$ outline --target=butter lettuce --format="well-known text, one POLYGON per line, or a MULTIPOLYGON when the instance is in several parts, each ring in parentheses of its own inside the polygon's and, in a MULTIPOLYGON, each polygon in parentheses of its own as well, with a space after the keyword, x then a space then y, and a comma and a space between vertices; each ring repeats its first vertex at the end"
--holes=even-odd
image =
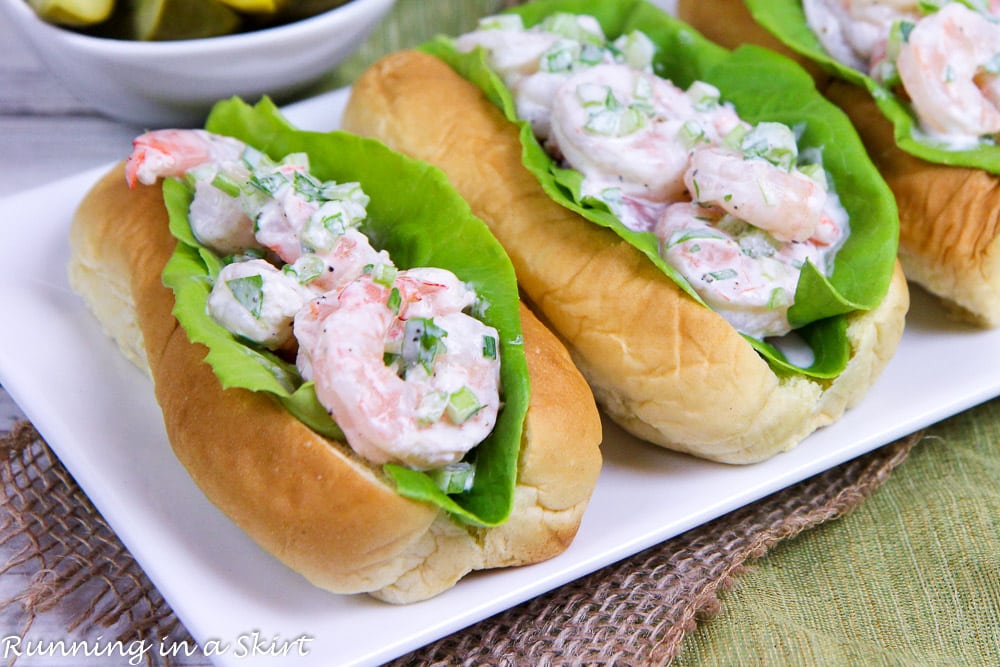
MULTIPOLYGON (((309 153, 312 172, 323 180, 358 181, 370 198, 367 219, 361 229, 372 239, 374 247, 387 250, 398 267, 431 266, 449 269, 475 289, 485 305, 481 319, 499 331, 503 406, 493 433, 473 450, 476 472, 471 490, 450 496, 442 492, 427 474, 395 465, 383 467, 401 495, 437 505, 465 522, 489 527, 506 521, 511 510, 522 431, 530 393, 520 322, 519 299, 513 268, 504 251, 437 169, 391 151, 378 142, 340 132, 314 133, 295 130, 267 98, 252 107, 235 98, 216 105, 205 124, 208 131, 233 136, 277 159, 294 152, 309 153)), ((167 179, 163 187, 172 232, 178 240, 177 249, 164 270, 164 282, 175 291, 175 314, 191 340, 208 346, 207 360, 223 385, 270 393, 312 429, 330 438, 341 439, 343 435, 317 400, 311 383, 304 383, 295 366, 272 353, 245 343, 216 323, 206 312, 206 300, 223 260, 196 242, 186 216, 192 193, 180 180, 167 179)))
MULTIPOLYGON (((894 198, 870 160, 849 119, 818 93, 810 76, 793 61, 758 47, 746 46, 731 52, 709 41, 694 30, 643 0, 610 0, 599 4, 583 0, 540 0, 508 10, 521 16, 526 26, 535 25, 557 11, 594 15, 610 39, 637 29, 647 34, 658 47, 653 64, 655 72, 684 89, 696 80, 708 81, 720 89, 723 100, 732 102, 743 119, 750 122, 777 121, 803 130, 799 149, 821 149, 825 168, 850 217, 851 234, 838 254, 829 280, 809 264, 801 275, 789 319, 812 350, 813 362, 807 367, 797 366, 769 343, 746 337, 778 373, 799 373, 819 378, 837 377, 851 356, 845 325, 845 314, 878 306, 887 291, 893 273, 898 241, 898 214, 894 198)), ((704 303, 685 279, 661 258, 655 234, 630 231, 601 204, 578 198, 579 175, 558 167, 534 138, 529 124, 518 120, 512 95, 500 79, 489 70, 483 51, 460 54, 449 37, 438 37, 420 47, 439 58, 476 85, 520 128, 524 166, 536 175, 545 191, 556 201, 594 223, 610 228, 631 244, 698 301, 704 303)))
POLYGON ((743 0, 754 19, 792 50, 812 60, 838 77, 868 90, 880 110, 893 125, 896 144, 901 149, 928 162, 980 169, 1000 175, 1000 147, 985 139, 978 147, 961 150, 948 150, 920 133, 913 133, 920 125, 908 102, 864 73, 839 63, 827 53, 813 31, 808 27, 801 0, 743 0))

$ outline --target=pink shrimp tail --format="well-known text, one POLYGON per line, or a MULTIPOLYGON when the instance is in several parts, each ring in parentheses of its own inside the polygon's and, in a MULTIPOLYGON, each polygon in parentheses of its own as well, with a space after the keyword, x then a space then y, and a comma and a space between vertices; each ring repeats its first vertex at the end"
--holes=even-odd
POLYGON ((134 188, 138 178, 139 169, 145 158, 145 147, 138 145, 137 141, 133 143, 133 150, 127 159, 125 167, 126 182, 130 188, 134 188))
POLYGON ((199 132, 192 130, 165 129, 144 133, 133 140, 133 149, 126 162, 125 172, 128 186, 133 188, 137 181, 150 185, 157 177, 178 176, 183 175, 187 170, 212 159, 210 144, 199 132))

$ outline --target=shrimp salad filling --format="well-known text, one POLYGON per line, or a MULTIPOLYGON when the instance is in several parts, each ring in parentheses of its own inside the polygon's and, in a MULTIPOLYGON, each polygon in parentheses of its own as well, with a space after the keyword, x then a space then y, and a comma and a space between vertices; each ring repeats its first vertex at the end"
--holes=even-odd
POLYGON ((887 2, 868 0, 803 0, 802 5, 807 23, 829 55, 840 63, 863 73, 887 88, 902 91, 919 123, 918 131, 924 139, 948 150, 962 150, 995 144, 1000 126, 1000 4, 994 0, 895 0, 887 2))
POLYGON ((188 213, 192 233, 200 243, 224 259, 207 300, 210 317, 240 339, 293 359, 303 379, 314 382, 317 398, 343 432, 351 449, 375 464, 395 463, 416 470, 444 471, 446 493, 460 492, 471 486, 473 468, 462 459, 492 432, 501 406, 499 339, 498 332, 469 313, 483 307, 474 291, 446 269, 427 267, 398 269, 386 251, 376 249, 361 230, 369 200, 359 184, 317 180, 310 172, 308 155, 294 152, 278 162, 238 140, 201 130, 161 130, 138 136, 125 170, 130 183, 151 184, 161 177, 182 178, 194 193, 188 213))
POLYGON ((653 73, 654 44, 643 32, 633 31, 610 41, 592 16, 558 13, 527 29, 517 14, 485 18, 476 31, 457 37, 454 48, 466 54, 482 46, 489 65, 511 91, 519 117, 527 121, 544 149, 561 165, 581 174, 580 197, 608 208, 630 231, 655 233, 663 260, 684 277, 705 303, 744 334, 758 340, 785 335, 793 330, 788 317, 803 267, 808 263, 829 277, 836 254, 849 234, 848 215, 827 178, 819 149, 799 151, 797 129, 777 122, 746 123, 713 85, 697 80, 684 90, 653 73))

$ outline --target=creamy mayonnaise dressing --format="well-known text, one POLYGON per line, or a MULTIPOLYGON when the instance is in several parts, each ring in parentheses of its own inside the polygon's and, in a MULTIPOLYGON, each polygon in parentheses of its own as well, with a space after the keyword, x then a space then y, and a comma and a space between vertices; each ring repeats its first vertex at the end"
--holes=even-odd
POLYGON ((423 470, 454 464, 491 433, 500 409, 499 332, 466 313, 476 302, 476 294, 448 270, 428 267, 399 271, 385 251, 376 251, 360 228, 367 215, 368 197, 357 183, 322 182, 311 175, 305 154, 293 154, 278 162, 234 140, 200 131, 164 130, 139 136, 127 168, 129 182, 153 183, 158 177, 182 177, 194 187, 189 214, 195 236, 206 246, 227 257, 207 300, 208 313, 229 332, 268 349, 294 354, 301 376, 315 383, 317 399, 329 410, 355 452, 375 463, 397 463, 423 470))
POLYGON ((786 311, 792 305, 801 269, 807 261, 829 276, 835 254, 848 234, 848 216, 828 184, 816 151, 809 161, 800 160, 794 130, 776 123, 750 124, 740 119, 736 109, 720 100, 719 90, 704 82, 695 82, 686 91, 652 73, 653 44, 643 33, 633 33, 607 42, 593 18, 559 14, 527 30, 516 17, 490 18, 475 31, 455 40, 461 52, 483 46, 490 64, 510 87, 519 111, 525 109, 538 138, 553 158, 583 175, 581 197, 602 200, 629 229, 656 233, 663 258, 681 274, 710 306, 743 333, 760 339, 790 332, 786 311), (525 44, 532 46, 513 54, 507 52, 525 44))

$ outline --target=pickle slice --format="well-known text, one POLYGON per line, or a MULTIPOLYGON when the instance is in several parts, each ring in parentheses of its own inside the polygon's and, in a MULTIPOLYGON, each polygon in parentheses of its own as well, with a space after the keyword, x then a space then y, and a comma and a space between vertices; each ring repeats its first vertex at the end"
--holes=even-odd
POLYGON ((296 0, 219 0, 238 12, 257 15, 273 15, 283 10, 286 5, 290 4, 294 4, 296 0))
POLYGON ((134 7, 134 14, 132 18, 133 39, 149 41, 192 39, 230 34, 238 30, 241 24, 241 17, 228 6, 216 0, 137 0, 134 7))
POLYGON ((86 27, 102 22, 109 17, 114 7, 114 0, 28 0, 29 4, 40 18, 46 22, 73 27, 86 27))

